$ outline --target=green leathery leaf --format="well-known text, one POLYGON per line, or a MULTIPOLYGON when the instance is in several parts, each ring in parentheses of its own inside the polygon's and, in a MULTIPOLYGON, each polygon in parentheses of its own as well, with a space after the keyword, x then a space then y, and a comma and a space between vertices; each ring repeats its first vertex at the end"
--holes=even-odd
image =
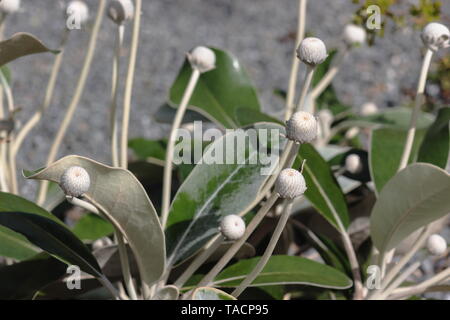
POLYGON ((406 167, 394 176, 384 187, 381 191, 371 213, 371 235, 373 243, 380 252, 386 252, 396 247, 405 238, 418 229, 446 215, 450 212, 450 176, 445 170, 430 164, 420 163, 416 163, 406 167))
POLYGON ((89 213, 83 216, 75 225, 71 231, 80 239, 84 241, 93 241, 112 234, 114 232, 114 228, 112 224, 104 219, 95 214, 89 213))
MULTIPOLYGON (((20 261, 31 257, 42 251, 31 243, 22 235, 0 225, 0 256, 3 256, 16 259, 20 261)), ((63 225, 63 223, 53 215, 35 204, 19 196, 4 192, 0 192, 0 212, 23 212, 36 214, 53 220, 63 225)))
POLYGON ((70 265, 77 265, 85 272, 97 276, 102 276, 101 269, 96 260, 89 250, 70 230, 58 223, 52 220, 35 214, 20 212, 0 212, 0 224, 14 231, 23 235, 32 243, 62 261, 70 265))
POLYGON ((431 163, 441 168, 445 169, 447 165, 449 157, 450 142, 449 133, 450 111, 450 107, 444 107, 439 109, 439 111, 434 123, 430 126, 420 147, 418 155, 418 162, 424 162, 431 163))
POLYGON ((0 267, 0 300, 7 300, 31 299, 35 293, 45 286, 59 279, 66 274, 67 265, 52 257, 45 253, 42 253, 32 259, 13 264, 9 266, 0 267))
MULTIPOLYGON (((189 108, 198 112, 226 128, 235 128, 239 126, 235 115, 236 108, 243 107, 259 110, 260 106, 256 91, 247 74, 237 59, 231 53, 211 47, 216 56, 216 68, 201 75, 192 96, 189 104, 189 108)), ((170 90, 169 96, 170 104, 174 106, 179 105, 191 74, 192 69, 187 58, 170 90)))
MULTIPOLYGON (((399 167, 407 134, 407 131, 394 128, 382 128, 384 127, 372 130, 370 139, 369 164, 370 174, 374 183, 377 193, 379 193, 387 182, 395 175, 399 167)), ((416 131, 410 157, 408 163, 413 162, 416 158, 418 149, 423 139, 425 132, 422 128, 416 131)))
POLYGON ((238 125, 242 127, 250 125, 259 122, 272 122, 284 125, 280 120, 273 117, 262 112, 261 111, 250 108, 242 107, 240 107, 235 109, 235 117, 238 124, 238 125))
MULTIPOLYGON (((213 163, 212 159, 225 144, 245 138, 250 131, 236 130, 226 134, 209 145, 202 158, 202 162, 197 165, 183 183, 175 196, 170 210, 166 232, 168 264, 176 264, 192 255, 197 251, 218 232, 219 221, 223 216, 231 214, 243 215, 253 206, 255 201, 262 196, 258 194, 269 175, 263 175, 262 169, 268 169, 269 165, 261 162, 261 149, 257 150, 252 143, 246 143, 244 148, 237 148, 234 144, 234 158, 231 164, 213 163), (239 157, 246 161, 235 161, 239 157)), ((269 137, 280 141, 279 145, 273 145, 272 152, 274 164, 286 142, 280 135, 285 129, 276 123, 261 123, 254 126, 259 129, 268 129, 269 137)), ((228 147, 224 153, 228 158, 232 153, 228 147)), ((266 144, 261 140, 255 143, 266 144)))
MULTIPOLYGON (((252 283, 251 286, 255 287, 272 285, 289 284, 306 285, 325 288, 342 289, 346 289, 352 286, 352 280, 348 278, 345 274, 327 265, 308 259, 296 256, 274 255, 269 260, 265 267, 252 283)), ((254 268, 261 257, 257 257, 240 261, 223 270, 214 280, 213 285, 223 287, 237 287, 241 282, 254 268)))
POLYGON ((12 61, 24 56, 39 53, 50 52, 56 54, 60 52, 58 51, 49 49, 38 39, 34 35, 27 33, 20 32, 15 34, 10 38, 6 40, 0 42, 0 67, 12 61))
POLYGON ((107 166, 87 158, 76 156, 67 156, 57 161, 45 169, 27 178, 31 179, 48 180, 58 183, 63 172, 68 168, 74 166, 81 166, 89 173, 91 184, 89 189, 84 196, 105 214, 108 219, 126 238, 136 258, 143 281, 150 285, 159 279, 165 269, 165 244, 164 235, 156 212, 143 187, 133 174, 127 170, 107 166))
POLYGON ((342 231, 334 217, 333 212, 339 217, 344 228, 347 228, 349 224, 349 214, 344 195, 331 170, 328 164, 325 160, 315 149, 311 144, 302 144, 294 164, 294 168, 300 168, 302 161, 306 160, 303 170, 303 175, 306 182, 307 189, 304 195, 311 203, 318 212, 332 225, 338 230, 342 231))

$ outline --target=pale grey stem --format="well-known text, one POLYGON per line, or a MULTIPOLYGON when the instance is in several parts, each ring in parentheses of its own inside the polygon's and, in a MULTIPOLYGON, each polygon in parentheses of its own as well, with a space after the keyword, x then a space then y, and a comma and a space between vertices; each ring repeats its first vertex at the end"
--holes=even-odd
MULTIPOLYGON (((70 196, 66 196, 67 201, 75 206, 77 206, 82 208, 92 213, 99 215, 101 215, 100 210, 92 204, 88 202, 78 198, 70 196)), ((108 279, 103 275, 98 275, 97 278, 100 282, 112 295, 116 300, 120 300, 120 294, 114 287, 108 279)))
POLYGON ((223 241, 223 236, 219 235, 209 246, 192 261, 187 269, 183 273, 173 284, 179 288, 183 288, 182 287, 186 282, 209 257, 219 248, 223 241))
POLYGON ((122 168, 127 169, 128 165, 128 130, 130 117, 131 107, 131 103, 133 86, 139 42, 141 16, 142 0, 135 0, 135 15, 134 20, 130 54, 127 77, 125 87, 123 113, 121 133, 121 162, 120 164, 122 168))
POLYGON ((180 126, 189 102, 195 89, 197 83, 200 76, 200 72, 198 69, 194 68, 187 86, 185 90, 181 101, 176 113, 172 126, 166 151, 166 156, 164 168, 162 204, 161 222, 163 229, 167 222, 169 212, 172 176, 174 150, 177 134, 177 130, 180 126))
POLYGON ((418 84, 417 89, 414 108, 411 117, 411 119, 406 139, 398 171, 400 171, 406 167, 408 163, 410 156, 414 140, 417 122, 418 117, 423 101, 426 82, 427 76, 433 55, 433 51, 428 48, 424 57, 420 75, 418 84))
POLYGON ((388 296, 397 288, 413 273, 420 267, 421 263, 419 262, 415 262, 407 268, 406 268, 404 272, 395 279, 387 288, 380 292, 372 296, 371 300, 382 300, 386 298, 388 296))
POLYGON ((282 214, 274 231, 267 247, 264 253, 254 268, 231 294, 233 296, 237 298, 257 277, 261 272, 266 265, 269 260, 284 229, 289 218, 292 208, 293 201, 289 199, 289 202, 286 206, 282 214))
MULTIPOLYGON (((64 118, 59 128, 49 152, 46 162, 47 166, 54 162, 63 139, 75 112, 85 87, 86 82, 94 55, 99 31, 102 22, 105 9, 106 0, 99 0, 99 4, 96 18, 92 32, 84 63, 78 82, 75 93, 67 110, 64 118)), ((39 193, 37 199, 37 204, 42 205, 45 201, 48 189, 49 181, 47 180, 42 180, 40 186, 39 193)))
POLYGON ((419 284, 412 286, 396 289, 389 298, 401 299, 407 297, 413 296, 414 295, 421 294, 431 287, 441 284, 446 281, 450 279, 450 268, 446 268, 446 269, 437 274, 425 281, 419 284))
POLYGON ((117 134, 117 121, 116 117, 117 111, 118 90, 120 75, 120 59, 123 42, 124 32, 124 25, 122 24, 117 27, 116 31, 115 50, 113 64, 111 98, 110 124, 111 128, 111 151, 112 163, 113 167, 118 167, 119 165, 118 147, 117 134))
POLYGON ((116 227, 116 237, 118 244, 119 255, 121 263, 122 272, 124 277, 126 287, 131 300, 138 300, 138 298, 133 280, 130 269, 129 260, 127 249, 126 245, 124 241, 124 238, 120 231, 116 227))
MULTIPOLYGON (((7 192, 9 191, 9 187, 7 181, 7 176, 8 172, 7 167, 6 152, 7 154, 6 143, 6 132, 2 131, 0 131, 0 183, 1 191, 3 192, 7 192)), ((3 87, 0 86, 0 119, 4 119, 3 100, 3 87)))
POLYGON ((305 103, 308 91, 311 85, 315 69, 315 67, 307 66, 307 69, 304 82, 301 93, 296 110, 295 109, 296 112, 301 111, 305 109, 305 103))
POLYGON ((294 109, 294 102, 296 90, 300 61, 297 57, 296 51, 299 45, 304 38, 305 30, 306 14, 307 0, 299 0, 298 14, 298 18, 297 35, 295 46, 293 53, 291 70, 290 75, 287 94, 286 100, 285 113, 285 120, 288 120, 291 116, 294 109))
POLYGON ((203 278, 197 285, 197 287, 207 286, 211 284, 214 279, 220 272, 229 262, 235 255, 250 236, 262 220, 278 198, 278 194, 273 193, 260 209, 258 211, 246 228, 244 235, 231 246, 224 255, 208 273, 203 278))
POLYGON ((342 50, 337 53, 336 59, 330 68, 315 87, 311 90, 310 94, 311 100, 316 100, 325 90, 328 87, 339 71, 341 67, 343 62, 348 54, 348 46, 344 46, 342 50))
MULTIPOLYGON (((13 153, 14 139, 15 136, 13 132, 7 134, 6 142, 7 144, 7 159, 8 159, 7 163, 9 175, 9 188, 13 194, 17 194, 18 192, 17 178, 16 167, 16 163, 15 158, 13 153)), ((11 88, 6 78, 2 72, 0 72, 0 79, 3 87, 5 91, 8 105, 9 117, 14 122, 14 113, 15 107, 14 100, 11 88)))

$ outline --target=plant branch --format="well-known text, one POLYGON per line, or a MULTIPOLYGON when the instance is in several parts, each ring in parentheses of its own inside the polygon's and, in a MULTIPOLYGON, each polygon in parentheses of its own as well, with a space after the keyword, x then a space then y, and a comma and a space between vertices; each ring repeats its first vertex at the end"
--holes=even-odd
POLYGON ((135 0, 135 12, 132 37, 130 54, 127 77, 125 87, 122 124, 121 139, 121 162, 120 164, 122 168, 127 169, 128 165, 127 151, 128 149, 128 131, 131 107, 132 92, 135 72, 138 48, 139 44, 140 28, 141 16, 142 0, 135 0))
MULTIPOLYGON (((67 110, 64 118, 55 137, 54 141, 50 149, 47 160, 47 166, 54 162, 60 146, 78 105, 85 87, 86 82, 94 55, 99 31, 101 26, 105 9, 106 0, 99 0, 99 4, 96 18, 85 58, 84 63, 78 82, 75 93, 67 110)), ((42 180, 37 200, 38 205, 42 205, 46 198, 49 182, 46 180, 42 180)))
POLYGON ((186 109, 194 91, 200 75, 200 70, 193 68, 191 76, 183 95, 182 99, 178 108, 173 122, 167 147, 164 169, 163 185, 162 206, 161 222, 163 229, 167 222, 169 212, 171 189, 172 175, 174 150, 177 134, 177 130, 180 126, 185 113, 186 109))

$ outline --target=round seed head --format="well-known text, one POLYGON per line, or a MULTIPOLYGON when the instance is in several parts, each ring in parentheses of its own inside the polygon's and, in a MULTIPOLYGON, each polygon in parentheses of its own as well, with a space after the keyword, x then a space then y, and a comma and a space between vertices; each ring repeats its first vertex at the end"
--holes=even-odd
POLYGON ((281 171, 276 181, 275 186, 275 190, 281 198, 288 199, 293 199, 302 195, 307 189, 305 180, 302 174, 298 171, 294 169, 288 168, 281 171))
POLYGON ((20 8, 21 1, 19 0, 1 0, 0 3, 0 11, 1 11, 8 14, 17 12, 20 8))
POLYGON ((349 24, 344 28, 344 32, 343 34, 344 40, 347 44, 351 45, 355 44, 360 45, 364 44, 366 40, 366 32, 364 28, 353 24, 349 24))
POLYGON ((309 143, 317 137, 318 129, 317 121, 313 115, 304 111, 300 111, 293 114, 290 119, 286 123, 286 134, 287 138, 298 143, 309 143))
POLYGON ((445 239, 441 236, 437 234, 433 234, 428 238, 427 243, 427 248, 429 252, 433 255, 439 256, 445 253, 445 252, 447 248, 447 243, 445 239))
POLYGON ((436 51, 440 49, 449 47, 450 43, 450 31, 445 25, 438 23, 433 22, 426 25, 423 30, 421 36, 423 42, 431 51, 436 51))
POLYGON ((238 240, 244 235, 246 227, 244 221, 240 216, 236 215, 226 215, 222 220, 219 228, 222 234, 226 239, 231 240, 238 240))
POLYGON ((365 102, 361 107, 361 115, 366 116, 368 116, 374 114, 378 112, 378 107, 375 103, 371 102, 365 102))
POLYGON ((362 168, 362 163, 360 157, 356 154, 351 154, 347 156, 345 160, 345 167, 348 172, 352 174, 357 174, 361 172, 362 168))
POLYGON ((328 55, 326 47, 323 41, 317 38, 309 37, 302 40, 302 41, 297 49, 297 57, 304 63, 312 67, 314 67, 319 64, 325 61, 328 55))
POLYGON ((88 173, 84 168, 77 166, 72 166, 64 171, 64 172, 60 179, 60 186, 65 193, 65 194, 69 196, 78 197, 82 195, 88 191, 90 186, 90 177, 88 173))
POLYGON ((130 0, 114 0, 109 2, 108 8, 107 10, 108 16, 111 20, 120 25, 121 24, 132 19, 134 15, 134 5, 132 1, 130 0))
POLYGON ((216 57, 214 52, 210 49, 206 47, 202 46, 197 46, 199 47, 194 48, 191 52, 187 54, 187 56, 192 68, 200 71, 201 73, 209 71, 215 68, 216 57))
POLYGON ((76 0, 72 1, 68 4, 66 12, 68 16, 75 16, 81 24, 85 23, 88 20, 89 16, 89 11, 88 7, 85 2, 79 0, 76 0))

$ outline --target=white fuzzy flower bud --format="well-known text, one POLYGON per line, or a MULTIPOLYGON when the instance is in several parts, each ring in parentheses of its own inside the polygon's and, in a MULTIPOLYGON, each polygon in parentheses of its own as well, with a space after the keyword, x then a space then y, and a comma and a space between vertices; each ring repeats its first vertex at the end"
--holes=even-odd
POLYGON ((293 114, 290 119, 286 123, 286 134, 287 138, 298 143, 309 143, 317 137, 318 129, 317 121, 313 115, 304 111, 300 111, 293 114))
POLYGON ((436 51, 440 49, 449 47, 450 35, 450 31, 445 25, 438 23, 433 22, 426 25, 423 30, 421 36, 423 43, 431 50, 436 51))
POLYGON ((297 49, 297 57, 304 63, 312 67, 314 67, 319 64, 325 61, 328 55, 326 47, 323 41, 317 38, 309 37, 302 40, 302 41, 297 49))
POLYGON ((288 168, 281 171, 276 181, 275 186, 275 190, 281 198, 288 199, 293 199, 302 195, 307 189, 305 180, 302 174, 298 171, 294 169, 288 168))
POLYGON ((120 25, 126 21, 133 19, 134 13, 134 5, 132 1, 130 0, 113 0, 109 2, 108 8, 107 10, 108 16, 111 20, 120 25))
POLYGON ((222 234, 226 239, 231 240, 238 240, 244 235, 246 227, 244 221, 240 216, 236 215, 226 215, 222 220, 219 228, 222 234))
POLYGON ((0 11, 1 11, 8 14, 17 12, 20 8, 21 1, 19 0, 1 0, 0 3, 0 11))
POLYGON ((210 49, 206 47, 201 46, 194 48, 191 52, 187 54, 188 59, 193 69, 198 69, 201 73, 209 71, 215 68, 216 57, 214 52, 210 49))
POLYGON ((78 197, 82 195, 88 191, 90 186, 90 177, 88 173, 84 168, 77 166, 72 166, 64 171, 60 179, 60 186, 65 193, 65 194, 69 196, 78 197))
POLYGON ((361 115, 366 116, 368 116, 374 114, 378 112, 378 107, 375 103, 371 102, 365 102, 361 107, 361 115))
POLYGON ((356 44, 361 45, 365 43, 366 39, 366 32, 364 28, 353 24, 348 24, 344 29, 343 35, 344 39, 345 42, 350 45, 356 44))
POLYGON ((66 10, 67 15, 75 17, 77 22, 81 24, 83 24, 88 20, 89 16, 89 11, 88 7, 85 2, 78 0, 74 0, 69 3, 66 10))
POLYGON ((357 174, 361 172, 362 168, 362 163, 360 157, 356 154, 351 154, 347 156, 345 160, 345 167, 348 172, 352 174, 357 174))
POLYGON ((358 127, 351 127, 350 130, 349 128, 345 134, 345 138, 349 140, 354 138, 355 137, 359 134, 360 130, 358 127))
POLYGON ((443 254, 444 254, 447 249, 447 243, 445 239, 441 236, 437 234, 433 234, 428 238, 427 243, 427 248, 429 252, 433 255, 439 256, 443 254))

